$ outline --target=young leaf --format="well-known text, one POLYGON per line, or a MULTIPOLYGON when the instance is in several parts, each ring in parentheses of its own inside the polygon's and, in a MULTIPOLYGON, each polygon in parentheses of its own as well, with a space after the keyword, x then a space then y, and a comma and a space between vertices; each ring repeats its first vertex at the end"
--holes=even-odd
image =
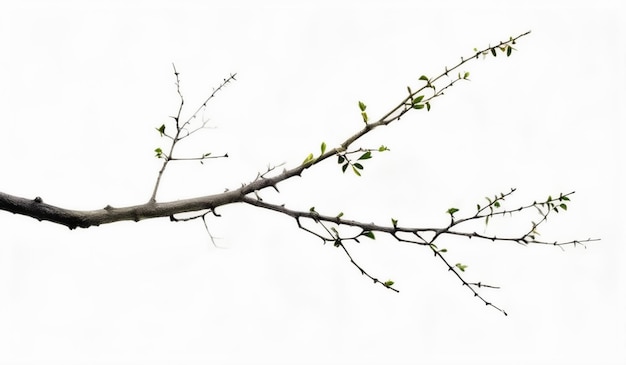
POLYGON ((567 210, 567 205, 563 203, 559 205, 561 209, 562 208, 563 210, 567 210))
POLYGON ((371 157, 371 153, 372 152, 368 151, 366 152, 359 157, 358 160, 363 160, 370 159, 371 157))
POLYGON ((353 165, 352 167, 353 171, 357 176, 361 176, 360 172, 359 172, 355 166, 353 165))
POLYGON ((344 163, 345 159, 343 156, 339 155, 338 158, 338 164, 340 164, 344 163))
POLYGON ((358 104, 361 112, 364 112, 365 111, 367 106, 364 103, 360 101, 359 100, 358 104))
POLYGON ((326 150, 326 146, 327 147, 325 142, 322 142, 321 147, 321 154, 324 154, 326 150))
POLYGON ((163 136, 165 132, 165 128, 166 128, 164 124, 163 124, 158 128, 155 129, 160 133, 161 138, 163 136))
POLYGON ((344 174, 349 164, 347 162, 343 165, 342 166, 342 171, 344 174))
POLYGON ((421 102, 423 100, 424 96, 425 95, 421 95, 417 96, 414 100, 413 98, 413 104, 417 104, 421 102))
POLYGON ((509 57, 511 55, 512 51, 512 47, 510 45, 508 46, 507 47, 507 57, 509 57))
POLYGON ((463 79, 464 77, 464 79, 468 79, 468 78, 470 74, 469 72, 465 72, 464 75, 463 79))
POLYGON ((413 107, 415 109, 422 109, 424 108, 424 104, 414 104, 413 107))
POLYGON ((395 229, 397 226, 397 224, 398 220, 393 218, 391 218, 392 224, 395 229))
POLYGON ((464 265, 460 263, 458 263, 454 265, 456 266, 456 267, 463 272, 464 272, 467 267, 467 265, 464 265))
POLYGON ((427 111, 430 111, 431 107, 430 103, 428 102, 425 103, 425 104, 427 108, 427 111))
POLYGON ((378 148, 379 153, 380 152, 389 151, 389 150, 386 146, 382 145, 378 148))
POLYGON ((394 283, 394 281, 390 280, 388 280, 383 283, 386 287, 391 287, 394 283))
POLYGON ((360 234, 364 236, 365 236, 373 240, 375 240, 375 236, 373 232, 371 231, 364 231, 364 232, 360 234))
POLYGON ((155 155, 157 158, 161 158, 163 157, 163 153, 161 148, 157 148, 153 151, 157 154, 155 155))
POLYGON ((446 250, 448 249, 444 248, 438 251, 438 252, 442 253, 446 253, 448 251, 446 250))
POLYGON ((495 57, 497 56, 497 54, 495 50, 495 48, 491 48, 490 50, 492 55, 495 57))
POLYGON ((302 163, 302 165, 304 165, 310 162, 314 159, 314 157, 312 153, 310 153, 305 159, 302 163))
POLYGON ((361 112, 362 117, 365 124, 366 123, 367 125, 368 120, 368 116, 366 112, 361 112))
POLYGON ((345 214, 342 212, 341 212, 335 217, 339 219, 340 218, 345 214))
POLYGON ((358 169, 362 170, 363 168, 363 166, 359 163, 355 163, 353 166, 358 169))
POLYGON ((451 215, 453 215, 455 213, 459 211, 459 209, 455 208, 451 208, 447 210, 447 213, 451 215))
POLYGON ((428 81, 428 77, 424 75, 420 76, 419 80, 428 81))

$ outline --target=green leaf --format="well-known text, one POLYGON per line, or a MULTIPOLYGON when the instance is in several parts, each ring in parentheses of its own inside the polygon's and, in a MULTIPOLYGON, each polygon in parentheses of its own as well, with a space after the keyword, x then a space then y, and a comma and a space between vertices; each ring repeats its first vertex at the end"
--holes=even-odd
POLYGON ((511 46, 507 46, 507 52, 506 50, 507 54, 507 58, 508 57, 510 56, 512 52, 512 48, 511 46))
POLYGON ((427 76, 423 75, 421 76, 420 76, 419 80, 427 81, 429 80, 427 76))
POLYGON ((165 133, 165 128, 166 128, 164 124, 162 124, 159 128, 155 128, 160 134, 161 138, 165 133))
POLYGON ((340 164, 344 163, 345 159, 343 156, 339 155, 338 158, 338 164, 340 164))
POLYGON ((467 78, 471 75, 470 74, 469 72, 465 72, 463 78, 465 79, 469 79, 467 78))
POLYGON ((490 50, 492 55, 495 57, 497 56, 497 54, 495 48, 491 48, 490 50))
POLYGON ((358 104, 361 112, 364 112, 365 111, 367 106, 364 103, 360 101, 359 100, 358 104))
POLYGON ((425 103, 425 104, 427 108, 427 111, 430 111, 431 107, 430 103, 428 102, 425 103))
POLYGON ((362 117, 365 124, 366 123, 367 125, 368 120, 368 116, 366 112, 361 112, 362 117))
POLYGON ((371 152, 369 151, 366 152, 359 157, 358 160, 364 160, 369 159, 373 156, 371 156, 371 152))
POLYGON ((163 153, 161 148, 157 148, 153 151, 157 154, 155 155, 157 158, 161 158, 163 157, 163 153))
POLYGON ((461 270, 463 273, 468 266, 466 265, 464 265, 460 263, 456 263, 455 266, 460 270, 461 270))
POLYGON ((391 287, 394 283, 394 281, 390 280, 388 280, 383 283, 386 287, 391 287))
POLYGON ((337 218, 341 218, 344 214, 345 213, 341 212, 335 217, 337 218))
POLYGON ((382 145, 378 148, 379 153, 380 152, 389 151, 389 150, 386 146, 382 145))
POLYGON ((563 203, 559 205, 563 210, 567 210, 567 205, 563 203))
POLYGON ((459 209, 455 208, 451 208, 447 210, 447 213, 451 215, 453 215, 455 213, 459 211, 459 209))
POLYGON ((341 243, 341 238, 340 240, 339 238, 334 241, 334 246, 336 247, 340 247, 341 243))
POLYGON ((415 109, 422 109, 424 108, 424 104, 414 104, 413 107, 415 109))
POLYGON ((320 150, 321 148, 321 154, 323 155, 325 153, 326 149, 327 146, 325 142, 322 142, 321 146, 320 150))
POLYGON ((500 202, 498 201, 494 201, 493 205, 494 205, 495 208, 499 208, 500 206, 500 202))
POLYGON ((342 167, 342 171, 344 174, 349 164, 346 162, 342 167))
POLYGON ((477 211, 480 211, 481 207, 478 203, 476 206, 477 206, 477 211))
POLYGON ((305 165, 310 162, 314 159, 314 157, 312 153, 310 153, 305 159, 302 163, 301 165, 305 165))
POLYGON ((395 229, 397 226, 397 224, 398 220, 393 218, 391 218, 392 224, 395 229))
POLYGON ((352 165, 358 169, 362 170, 363 168, 363 166, 359 163, 354 163, 356 164, 352 165))
POLYGON ((371 231, 364 231, 364 232, 360 234, 364 236, 365 236, 373 240, 375 240, 375 236, 373 232, 371 231))
POLYGON ((448 249, 444 248, 438 251, 438 252, 442 253, 446 253, 448 251, 446 250, 448 249))
POLYGON ((355 166, 352 166, 353 171, 357 176, 361 176, 360 172, 359 172, 355 166))
POLYGON ((423 100, 424 96, 425 95, 420 95, 416 97, 413 101, 413 103, 414 105, 419 103, 423 100))

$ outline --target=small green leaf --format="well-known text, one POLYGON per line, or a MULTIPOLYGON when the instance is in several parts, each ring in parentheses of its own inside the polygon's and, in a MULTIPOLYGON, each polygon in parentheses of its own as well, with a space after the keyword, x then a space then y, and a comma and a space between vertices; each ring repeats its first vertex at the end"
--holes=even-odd
POLYGON ((567 205, 563 203, 559 205, 563 210, 567 210, 567 205))
POLYGON ((388 280, 383 283, 386 287, 391 287, 394 283, 394 281, 390 280, 388 280))
POLYGON ((413 107, 415 109, 422 109, 424 108, 424 104, 414 104, 413 107))
POLYGON ((360 101, 359 100, 358 104, 361 112, 364 112, 365 111, 367 106, 364 103, 360 101))
POLYGON ((465 72, 463 78, 465 79, 469 79, 467 78, 471 75, 470 74, 469 72, 465 72))
POLYGON ((163 153, 161 148, 157 148, 153 151, 157 154, 155 155, 157 158, 161 158, 163 157, 163 153))
POLYGON ((398 220, 393 218, 391 218, 392 224, 395 229, 397 226, 397 224, 398 220))
POLYGON ((364 236, 365 236, 373 240, 375 240, 375 236, 373 232, 371 231, 364 231, 364 232, 360 234, 364 236))
POLYGON ((382 145, 378 148, 379 153, 380 152, 389 151, 389 150, 386 146, 382 145))
POLYGON ((438 252, 442 253, 446 253, 448 251, 446 250, 448 249, 444 248, 438 251, 438 252))
POLYGON ((344 214, 345 213, 341 212, 335 217, 337 218, 341 218, 344 214))
POLYGON ((324 154, 326 150, 327 145, 326 144, 325 142, 322 142, 321 146, 320 150, 321 148, 321 154, 324 154))
POLYGON ((341 239, 337 238, 334 242, 334 246, 336 247, 340 247, 341 243, 341 239))
POLYGON ((365 124, 366 123, 367 125, 368 120, 368 116, 366 112, 361 112, 362 117, 365 124))
POLYGON ((465 265, 464 265, 460 263, 456 263, 455 265, 457 268, 463 272, 465 272, 465 269, 469 266, 465 265))
POLYGON ((451 208, 447 210, 447 213, 451 215, 453 215, 455 213, 459 211, 459 209, 455 208, 451 208))
POLYGON ((361 176, 360 172, 359 172, 355 166, 352 166, 353 171, 357 176, 361 176))
POLYGON ((358 160, 364 160, 369 159, 373 156, 371 156, 371 152, 369 151, 366 152, 359 157, 358 160))
POLYGON ((425 104, 427 108, 427 111, 430 111, 431 107, 430 103, 428 102, 425 103, 425 104))
POLYGON ((315 207, 313 206, 309 208, 310 213, 311 212, 315 212, 315 207))
POLYGON ((480 211, 481 207, 478 203, 476 206, 477 206, 477 211, 480 211))
POLYGON ((495 48, 491 48, 490 50, 492 55, 495 57, 497 56, 497 54, 495 48))
POLYGON ((507 52, 506 50, 507 54, 507 58, 508 57, 510 56, 512 52, 512 48, 511 46, 507 46, 507 52))
POLYGON ((161 138, 165 133, 165 128, 166 128, 164 124, 162 124, 159 128, 155 128, 160 134, 161 138))
POLYGON ((344 163, 345 159, 343 156, 339 155, 338 158, 338 164, 340 164, 344 163))
POLYGON ((429 80, 427 76, 423 75, 421 76, 420 76, 419 80, 427 81, 429 80))
POLYGON ((493 205, 494 205, 495 208, 499 208, 500 206, 500 202, 498 201, 494 201, 493 205))
POLYGON ((425 95, 420 95, 416 97, 413 101, 413 103, 414 105, 419 103, 423 100, 424 96, 425 95))
POLYGON ((349 164, 347 162, 343 165, 342 166, 342 171, 344 174, 349 164))
POLYGON ((359 163, 355 163, 353 166, 358 169, 362 170, 363 168, 363 166, 359 163))
POLYGON ((305 165, 310 162, 314 159, 314 157, 312 153, 310 153, 305 159, 302 163, 302 165, 305 165))

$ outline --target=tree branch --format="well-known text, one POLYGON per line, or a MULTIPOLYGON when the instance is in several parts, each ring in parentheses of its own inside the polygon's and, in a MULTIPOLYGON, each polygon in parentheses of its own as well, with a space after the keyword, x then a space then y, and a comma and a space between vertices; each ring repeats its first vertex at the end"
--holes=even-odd
POLYGON ((476 212, 461 218, 454 217, 460 210, 453 207, 447 210, 451 221, 447 226, 426 228, 401 226, 392 217, 390 226, 345 219, 342 214, 331 216, 320 214, 313 207, 308 211, 299 211, 263 201, 258 192, 270 187, 278 191, 277 184, 296 176, 301 176, 303 171, 336 155, 343 172, 350 166, 353 172, 360 176, 364 160, 372 158, 372 153, 388 151, 388 147, 348 149, 358 140, 375 129, 398 120, 411 110, 431 109, 431 102, 460 81, 469 81, 469 72, 460 73, 460 68, 468 62, 500 51, 510 56, 518 39, 530 33, 526 33, 481 50, 474 49, 473 53, 432 79, 423 75, 418 79, 423 84, 414 91, 407 86, 408 95, 375 122, 370 122, 365 103, 358 102, 364 124, 360 130, 348 137, 337 147, 327 150, 326 143, 322 142, 319 155, 309 154, 300 165, 278 172, 275 167, 268 167, 266 173, 258 174, 254 180, 236 189, 217 194, 168 202, 157 202, 156 197, 162 177, 170 161, 186 161, 228 157, 227 153, 216 157, 207 152, 195 157, 175 157, 174 152, 178 142, 205 127, 208 120, 203 119, 200 127, 190 129, 190 124, 211 99, 230 82, 235 80, 236 74, 231 74, 213 91, 189 118, 180 122, 185 102, 181 91, 179 74, 174 65, 175 85, 180 101, 176 115, 171 117, 174 121, 175 133, 167 133, 165 123, 156 130, 171 141, 167 154, 160 148, 155 149, 156 156, 164 160, 158 175, 149 201, 144 204, 118 208, 110 206, 95 210, 71 210, 44 203, 42 198, 28 199, 0 192, 0 210, 61 224, 72 229, 79 227, 83 228, 127 220, 137 221, 160 217, 169 217, 172 222, 181 222, 202 218, 211 240, 215 244, 205 219, 209 211, 217 216, 216 209, 227 204, 242 203, 283 214, 294 218, 299 228, 321 239, 324 243, 331 242, 345 253, 353 266, 375 283, 397 292, 393 280, 382 281, 368 272, 353 257, 345 244, 352 241, 359 242, 360 238, 376 239, 375 233, 386 233, 399 242, 428 247, 464 285, 481 301, 506 315, 505 311, 482 297, 478 290, 485 288, 498 289, 498 287, 477 282, 469 282, 464 277, 466 266, 460 263, 452 265, 446 258, 446 249, 437 247, 434 242, 443 236, 455 236, 502 242, 512 242, 524 245, 538 244, 559 246, 583 244, 597 239, 562 241, 546 241, 538 239, 538 228, 547 221, 549 215, 565 211, 573 193, 563 194, 512 209, 505 209, 502 204, 516 189, 487 198, 487 205, 476 204, 476 212), (490 236, 461 228, 465 223, 483 220, 486 226, 493 217, 512 216, 528 210, 536 210, 539 215, 537 222, 532 221, 529 229, 520 235, 510 236, 490 236), (340 227, 355 227, 360 229, 360 233, 348 235, 340 233, 340 227), (321 233, 302 224, 307 218, 321 228, 321 233), (204 212, 188 218, 176 218, 177 213, 204 212))

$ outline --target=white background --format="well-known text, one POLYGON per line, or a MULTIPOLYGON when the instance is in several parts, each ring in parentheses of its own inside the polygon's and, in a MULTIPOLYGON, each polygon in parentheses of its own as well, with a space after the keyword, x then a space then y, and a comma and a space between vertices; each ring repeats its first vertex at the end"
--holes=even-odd
MULTIPOLYGON (((269 164, 297 165, 324 140, 332 148, 362 126, 356 101, 364 100, 373 119, 398 103, 421 74, 433 76, 479 48, 532 29, 509 59, 500 55, 468 64, 472 82, 459 84, 433 103, 432 112, 418 111, 359 142, 356 147, 387 146, 392 150, 367 161, 362 178, 341 173, 334 160, 306 171, 303 177, 280 185, 281 194, 263 193, 265 200, 305 210, 314 205, 319 212, 387 224, 392 216, 407 226, 446 225, 446 210, 454 205, 469 214, 483 197, 518 187, 510 206, 576 190, 567 213, 553 217, 541 231, 545 240, 602 238, 584 248, 529 247, 472 240, 443 240, 451 261, 468 264, 467 279, 502 286, 483 295, 509 312, 508 318, 478 301, 425 248, 402 245, 384 235, 349 246, 356 259, 375 276, 396 281, 397 295, 363 278, 340 251, 299 230, 292 219, 246 206, 227 206, 208 222, 220 248, 213 247, 200 221, 172 224, 166 218, 76 230, 0 212, 0 364, 454 364, 622 364, 626 362, 624 213, 623 102, 625 96, 624 8, 618 1, 527 1, 511 7, 500 1, 420 1, 282 2, 152 1, 138 2, 6 1, 0 12, 0 191, 75 209, 141 204, 149 198, 160 163, 152 151, 167 144, 154 130, 178 110, 171 62, 179 69, 187 114, 226 76, 237 71, 238 81, 221 92, 204 114, 214 128, 195 136, 179 151, 229 153, 229 159, 173 165, 167 171, 158 198, 162 201, 220 192, 249 181, 269 164)), ((505 234, 525 229, 531 216, 503 220, 505 234)))

